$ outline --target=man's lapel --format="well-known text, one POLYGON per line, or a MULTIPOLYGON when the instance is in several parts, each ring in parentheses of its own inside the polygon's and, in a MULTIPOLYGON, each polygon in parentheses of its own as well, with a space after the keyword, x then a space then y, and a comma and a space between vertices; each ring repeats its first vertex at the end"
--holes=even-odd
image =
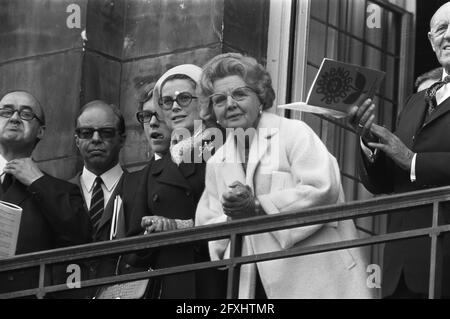
POLYGON ((425 127, 429 125, 435 121, 437 119, 445 114, 450 111, 450 97, 449 97, 438 105, 433 113, 428 117, 423 125, 423 127, 425 127))
POLYGON ((26 186, 21 183, 13 177, 13 181, 10 187, 5 192, 1 194, 0 199, 3 201, 9 202, 20 206, 27 198, 31 196, 31 195, 27 190, 26 186))

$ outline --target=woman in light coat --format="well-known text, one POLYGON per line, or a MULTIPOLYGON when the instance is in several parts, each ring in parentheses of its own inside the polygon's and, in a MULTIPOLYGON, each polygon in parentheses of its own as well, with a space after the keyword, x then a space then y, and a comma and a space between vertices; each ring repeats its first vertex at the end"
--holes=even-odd
MULTIPOLYGON (((296 212, 318 206, 344 202, 343 194, 337 162, 314 132, 302 121, 288 119, 266 112, 272 105, 274 97, 270 76, 265 69, 252 58, 233 53, 216 56, 204 66, 201 81, 202 96, 209 97, 211 114, 228 132, 226 142, 207 163, 205 188, 196 211, 196 225, 204 225, 268 214, 296 212)), ((366 271, 367 263, 360 248, 354 248, 243 265, 240 273, 239 298, 369 298, 373 295, 366 284, 366 271)), ((297 246, 309 246, 357 238, 357 232, 352 220, 347 220, 245 236, 242 250, 243 256, 283 250, 297 246)), ((229 239, 209 242, 210 255, 212 260, 229 258, 229 239)))

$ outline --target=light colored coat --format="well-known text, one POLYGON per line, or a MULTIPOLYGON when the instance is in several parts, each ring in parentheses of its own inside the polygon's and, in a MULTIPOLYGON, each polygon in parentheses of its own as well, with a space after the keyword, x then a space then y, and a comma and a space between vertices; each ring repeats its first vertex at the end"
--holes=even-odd
MULTIPOLYGON (((207 163, 205 189, 198 205, 196 215, 196 224, 201 225, 218 223, 227 221, 220 201, 224 192, 228 191, 228 186, 235 181, 239 181, 250 186, 254 191, 265 213, 272 214, 296 212, 316 206, 339 203, 344 199, 337 162, 314 132, 302 121, 286 119, 263 111, 258 127, 257 134, 251 142, 246 173, 243 169, 233 135, 229 135, 225 143, 207 163)), ((369 298, 373 296, 366 284, 367 275, 366 270, 367 264, 359 247, 330 252, 262 262, 242 266, 240 275, 239 298, 254 298, 257 265, 266 294, 270 298, 369 298)), ((352 220, 321 224, 245 236, 242 251, 244 255, 257 254, 278 251, 296 246, 309 246, 357 238, 357 231, 352 220)), ((229 258, 229 239, 209 242, 211 260, 229 258)))

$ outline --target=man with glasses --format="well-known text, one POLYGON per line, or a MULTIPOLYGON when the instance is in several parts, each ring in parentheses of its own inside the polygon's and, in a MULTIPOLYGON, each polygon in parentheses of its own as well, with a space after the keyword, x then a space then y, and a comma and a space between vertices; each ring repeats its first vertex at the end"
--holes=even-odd
MULTIPOLYGON (((32 154, 39 140, 43 138, 45 129, 45 116, 39 101, 30 93, 23 91, 15 91, 5 94, 0 101, 0 169, 1 175, 0 200, 15 204, 23 208, 16 250, 16 254, 21 254, 67 246, 81 244, 89 242, 91 237, 91 229, 89 218, 84 210, 82 197, 77 187, 65 181, 53 177, 41 171, 32 158, 32 154)), ((6 273, 0 273, 0 292, 5 292, 38 287, 38 269, 6 273)))
POLYGON ((82 109, 76 121, 75 140, 76 144, 84 163, 83 169, 71 181, 79 185, 84 197, 86 206, 90 216, 93 229, 93 241, 110 240, 111 221, 116 197, 121 194, 121 183, 124 172, 119 163, 119 153, 126 139, 124 119, 119 109, 115 106, 100 100, 95 100, 86 104, 82 109))
MULTIPOLYGON (((76 121, 75 138, 76 145, 83 160, 84 166, 82 171, 69 181, 78 185, 82 192, 84 198, 86 210, 88 211, 93 229, 93 241, 95 242, 124 237, 125 209, 122 204, 122 193, 123 177, 126 173, 119 163, 119 154, 126 139, 124 118, 117 107, 100 100, 94 100, 83 106, 76 121)), ((115 274, 117 265, 119 261, 117 257, 105 257, 100 260, 90 262, 87 268, 89 273, 83 275, 91 278, 96 278, 115 274)), ((84 292, 85 296, 91 297, 95 290, 84 292)))
MULTIPOLYGON (((430 22, 429 41, 438 61, 443 69, 438 81, 425 90, 411 95, 402 109, 395 132, 391 132, 385 127, 375 124, 375 105, 370 98, 365 97, 349 111, 349 122, 361 137, 361 146, 359 166, 359 175, 364 186, 374 194, 394 194, 450 185, 450 142, 448 135, 450 124, 450 39, 450 2, 447 2, 436 11, 430 22)), ((407 240, 388 242, 384 247, 382 283, 382 296, 388 298, 406 298, 411 299, 428 297, 430 274, 430 256, 431 238, 412 238, 407 240)), ((387 233, 400 232, 432 226, 432 209, 428 207, 416 206, 388 215, 387 224, 387 233)), ((436 268, 443 267, 442 281, 435 284, 442 287, 442 296, 450 299, 450 274, 447 270, 450 266, 450 235, 444 234, 440 237, 442 241, 442 259, 438 258, 436 268)), ((443 203, 440 216, 446 224, 450 222, 449 203, 443 203)))

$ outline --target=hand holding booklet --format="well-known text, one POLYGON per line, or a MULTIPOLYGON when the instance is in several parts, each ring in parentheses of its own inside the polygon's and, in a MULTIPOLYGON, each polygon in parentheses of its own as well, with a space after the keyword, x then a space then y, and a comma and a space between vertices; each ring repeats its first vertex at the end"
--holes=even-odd
POLYGON ((0 201, 0 259, 10 257, 15 255, 19 231, 22 212, 22 208, 14 204, 2 201, 0 201))
POLYGON ((356 65, 341 62, 326 58, 324 58, 317 74, 309 91, 306 102, 297 102, 278 106, 281 108, 296 110, 313 113, 328 115, 339 118, 347 116, 349 110, 355 103, 362 94, 366 94, 370 97, 372 97, 380 85, 385 75, 385 72, 356 65))

